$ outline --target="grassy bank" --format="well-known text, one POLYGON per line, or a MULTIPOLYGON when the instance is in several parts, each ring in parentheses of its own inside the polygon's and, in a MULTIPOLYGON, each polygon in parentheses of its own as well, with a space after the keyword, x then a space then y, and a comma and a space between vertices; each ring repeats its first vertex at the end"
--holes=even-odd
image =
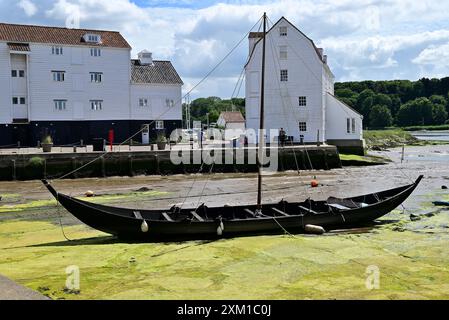
POLYGON ((402 128, 403 130, 408 131, 419 131, 423 130, 432 131, 442 131, 449 130, 449 123, 448 125, 444 125, 426 126, 411 126, 402 128))
POLYGON ((382 157, 370 155, 363 156, 355 155, 344 154, 340 154, 340 158, 343 166, 369 166, 382 165, 387 163, 391 161, 391 160, 382 157))
POLYGON ((401 129, 389 129, 385 130, 364 130, 364 138, 369 149, 378 148, 389 148, 400 147, 404 145, 411 145, 415 146, 433 144, 433 142, 429 141, 423 141, 418 139, 413 136, 408 132, 401 129))
POLYGON ((195 241, 180 243, 120 243, 111 237, 78 224, 66 224, 64 230, 67 236, 75 241, 68 242, 63 238, 54 205, 46 204, 40 210, 52 214, 45 219, 36 219, 36 206, 21 207, 20 218, 0 222, 0 273, 24 285, 55 299, 336 299, 449 299, 449 257, 446 253, 449 240, 448 225, 449 211, 438 211, 428 203, 430 198, 422 197, 422 208, 414 212, 419 218, 412 222, 408 215, 398 211, 386 216, 381 224, 372 230, 367 229, 360 233, 336 233, 325 236, 266 236, 204 242, 195 241), (80 271, 80 292, 64 290, 67 277, 66 268, 73 265, 78 266, 80 271), (380 275, 380 288, 372 290, 366 288, 367 270, 378 268, 380 275))

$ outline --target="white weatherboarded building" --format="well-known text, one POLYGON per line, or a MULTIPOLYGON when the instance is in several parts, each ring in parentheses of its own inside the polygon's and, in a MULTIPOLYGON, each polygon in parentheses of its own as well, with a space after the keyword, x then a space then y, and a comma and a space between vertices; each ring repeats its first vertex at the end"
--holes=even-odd
MULTIPOLYGON (((78 142, 82 139, 87 142, 94 138, 108 138, 109 131, 113 129, 116 142, 120 142, 139 131, 144 126, 150 124, 150 135, 156 135, 157 131, 170 131, 182 126, 181 90, 183 83, 170 61, 154 61, 150 52, 144 51, 139 54, 139 59, 131 61, 131 47, 119 32, 5 24, 0 25, 0 145, 16 144, 19 140, 22 145, 34 146, 44 135, 51 134, 56 144, 69 144, 78 142)), ((144 136, 138 135, 133 140, 145 140, 144 136)))
MULTIPOLYGON (((265 126, 266 130, 284 128, 287 135, 296 143, 310 144, 319 142, 332 144, 349 151, 363 153, 362 125, 363 117, 358 113, 334 97, 334 77, 327 63, 327 58, 322 49, 315 46, 314 42, 283 17, 267 32, 266 37, 265 107, 265 126)), ((250 57, 246 67, 246 110, 247 128, 255 129, 259 127, 260 92, 261 88, 262 32, 257 32, 249 34, 249 51, 250 57)), ((269 139, 278 139, 273 136, 269 139)))

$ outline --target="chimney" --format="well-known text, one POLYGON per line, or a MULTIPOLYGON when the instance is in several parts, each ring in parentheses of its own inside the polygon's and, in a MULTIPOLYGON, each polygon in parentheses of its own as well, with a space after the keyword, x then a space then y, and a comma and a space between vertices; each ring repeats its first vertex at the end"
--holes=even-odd
POLYGON ((326 65, 327 63, 328 57, 329 56, 325 55, 323 57, 323 61, 326 65))
POLYGON ((321 58, 323 58, 324 53, 324 49, 322 48, 317 48, 317 49, 319 53, 321 58))
POLYGON ((144 50, 138 53, 138 58, 140 62, 141 65, 152 65, 153 63, 152 53, 146 50, 144 50))

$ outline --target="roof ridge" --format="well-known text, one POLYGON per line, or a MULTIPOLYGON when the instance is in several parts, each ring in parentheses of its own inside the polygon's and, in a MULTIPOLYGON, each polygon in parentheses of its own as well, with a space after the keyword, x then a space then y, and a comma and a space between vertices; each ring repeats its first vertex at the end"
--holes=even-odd
POLYGON ((71 30, 88 31, 103 32, 107 32, 120 33, 120 31, 110 30, 93 29, 75 28, 70 28, 58 26, 41 25, 33 24, 26 24, 8 23, 0 22, 0 25, 11 26, 19 26, 28 27, 47 28, 54 29, 71 30))

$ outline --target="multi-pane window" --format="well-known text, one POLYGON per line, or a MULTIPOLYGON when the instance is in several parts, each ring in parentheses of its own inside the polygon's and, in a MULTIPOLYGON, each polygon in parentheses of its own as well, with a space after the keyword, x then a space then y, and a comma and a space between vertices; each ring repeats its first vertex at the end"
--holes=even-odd
POLYGON ((66 110, 66 106, 67 100, 54 100, 54 107, 56 111, 62 111, 66 110))
POLYGON ((169 109, 170 108, 174 107, 174 100, 170 99, 166 99, 166 105, 169 109))
POLYGON ((148 107, 148 99, 144 98, 140 98, 139 101, 139 107, 148 107))
POLYGON ((86 42, 99 43, 101 39, 100 35, 94 34, 86 34, 84 37, 84 38, 86 42))
POLYGON ((88 41, 91 42, 98 42, 98 36, 96 35, 88 35, 88 41))
POLYGON ((24 97, 13 97, 12 99, 12 103, 15 105, 22 104, 20 105, 25 105, 26 103, 26 98, 24 97))
POLYGON ((287 31, 288 31, 286 26, 281 27, 279 29, 280 34, 281 38, 283 36, 287 36, 287 31))
POLYGON ((299 122, 299 131, 302 132, 306 132, 307 130, 307 123, 305 122, 299 122))
POLYGON ((52 49, 52 54, 55 55, 63 55, 63 48, 61 47, 53 46, 52 49))
POLYGON ((280 70, 280 81, 283 82, 287 82, 288 80, 288 70, 280 70))
POLYGON ((90 74, 91 82, 96 83, 101 83, 102 81, 102 76, 103 74, 99 72, 91 72, 90 74))
POLYGON ((354 134, 356 131, 356 122, 355 118, 352 118, 351 120, 352 124, 351 129, 352 127, 352 133, 354 134))
POLYGON ((346 119, 347 133, 350 134, 351 132, 351 119, 349 118, 346 119))
POLYGON ((280 59, 285 60, 288 58, 288 47, 286 46, 280 46, 279 48, 280 50, 280 54, 279 52, 280 59))
POLYGON ((95 111, 99 111, 102 110, 102 106, 103 100, 91 100, 90 102, 91 106, 91 110, 95 111))
POLYGON ((307 97, 305 96, 300 96, 298 99, 299 106, 307 106, 307 97))
POLYGON ((64 82, 65 80, 65 71, 52 71, 53 76, 53 80, 56 82, 64 82))
POLYGON ((165 129, 164 128, 164 121, 156 121, 155 124, 157 130, 165 129))
POLYGON ((14 77, 19 77, 24 78, 25 76, 25 71, 23 70, 12 70, 11 72, 11 76, 14 77))
POLYGON ((91 56, 96 57, 100 57, 101 55, 101 49, 99 48, 91 48, 90 51, 91 56))

